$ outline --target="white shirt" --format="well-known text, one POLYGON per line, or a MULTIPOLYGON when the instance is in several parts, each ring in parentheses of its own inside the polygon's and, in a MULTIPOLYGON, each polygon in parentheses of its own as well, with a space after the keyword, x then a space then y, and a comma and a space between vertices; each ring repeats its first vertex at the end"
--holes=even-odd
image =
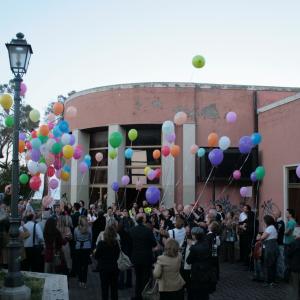
POLYGON ((184 241, 186 233, 185 228, 178 229, 176 228, 172 230, 168 230, 169 237, 174 239, 178 242, 180 247, 181 247, 184 241))
POLYGON ((276 228, 275 229, 274 225, 272 225, 268 226, 265 230, 265 232, 269 234, 268 238, 266 238, 266 240, 277 239, 278 235, 276 228))
MULTIPOLYGON (((33 232, 34 224, 36 224, 32 221, 29 221, 23 226, 29 231, 30 235, 28 238, 23 241, 24 243, 24 247, 33 247, 33 232)), ((43 244, 44 243, 44 239, 42 230, 39 224, 37 222, 35 229, 35 245, 43 244)), ((19 230, 23 232, 24 232, 24 230, 22 226, 21 226, 19 230)))
POLYGON ((87 219, 89 223, 93 223, 97 218, 95 215, 88 214, 87 219))
POLYGON ((239 217, 239 222, 244 222, 247 218, 247 214, 245 212, 241 212, 241 213, 239 217))

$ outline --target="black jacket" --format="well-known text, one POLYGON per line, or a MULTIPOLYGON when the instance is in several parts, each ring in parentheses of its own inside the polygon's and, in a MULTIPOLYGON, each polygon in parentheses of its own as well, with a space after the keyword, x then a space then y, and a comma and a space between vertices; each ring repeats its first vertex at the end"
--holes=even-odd
POLYGON ((95 257, 98 261, 98 268, 101 272, 101 270, 108 271, 117 271, 118 269, 117 261, 119 257, 120 251, 119 244, 118 246, 117 240, 113 246, 108 245, 105 241, 100 241, 97 246, 96 250, 95 257))
POLYGON ((288 250, 288 259, 290 270, 293 272, 300 273, 300 239, 296 239, 289 245, 288 250))
POLYGON ((133 264, 138 265, 147 265, 152 264, 153 255, 152 254, 152 248, 154 248, 157 244, 153 233, 150 229, 145 226, 141 224, 139 224, 130 230, 129 234, 130 234, 131 241, 132 247, 132 255, 131 260, 133 264))
POLYGON ((106 219, 103 215, 99 215, 97 219, 93 222, 92 227, 93 248, 95 247, 96 243, 96 241, 100 233, 101 232, 105 230, 106 223, 106 219))

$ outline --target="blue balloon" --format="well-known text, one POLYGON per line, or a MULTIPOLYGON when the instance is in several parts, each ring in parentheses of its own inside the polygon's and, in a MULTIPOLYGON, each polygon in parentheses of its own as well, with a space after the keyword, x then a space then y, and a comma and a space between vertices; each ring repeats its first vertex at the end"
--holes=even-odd
POLYGON ((157 187, 153 186, 150 186, 146 191, 146 200, 147 200, 149 204, 154 205, 158 203, 160 199, 160 191, 157 187))
POLYGON ((119 189, 119 185, 118 182, 113 182, 111 186, 111 187, 116 193, 119 189))
POLYGON ((125 155, 126 159, 131 159, 133 155, 133 150, 131 148, 127 148, 125 151, 125 155))
POLYGON ((90 169, 91 166, 91 160, 84 159, 84 161, 90 169))
POLYGON ((66 172, 70 173, 71 171, 71 167, 68 165, 64 165, 63 170, 66 172))
POLYGON ((59 137, 62 135, 62 131, 59 129, 58 125, 54 127, 52 132, 53 132, 54 137, 58 138, 59 137))
POLYGON ((63 120, 61 121, 60 121, 58 125, 61 132, 66 133, 70 132, 69 131, 69 125, 67 121, 63 120))
POLYGON ((87 153, 84 157, 84 160, 87 161, 91 161, 91 156, 88 154, 87 153))
POLYGON ((40 149, 42 143, 41 142, 39 138, 35 138, 31 140, 31 145, 33 149, 40 149))
POLYGON ((255 132, 255 134, 254 132, 251 136, 251 140, 253 144, 253 145, 257 145, 261 143, 262 139, 262 137, 260 133, 255 132))
POLYGON ((217 166, 222 163, 223 159, 224 159, 224 155, 222 150, 218 149, 214 149, 210 151, 208 157, 210 161, 213 166, 217 166))
POLYGON ((199 157, 203 157, 205 154, 205 149, 203 148, 199 148, 197 152, 197 156, 199 157))
POLYGON ((240 153, 245 154, 246 154, 250 153, 254 145, 253 146, 252 140, 250 136, 242 136, 244 137, 240 138, 239 143, 239 149, 240 153))

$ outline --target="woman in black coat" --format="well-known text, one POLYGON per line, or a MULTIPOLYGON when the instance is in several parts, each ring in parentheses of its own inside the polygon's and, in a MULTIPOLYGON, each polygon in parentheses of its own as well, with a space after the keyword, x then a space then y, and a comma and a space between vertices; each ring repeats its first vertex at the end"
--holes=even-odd
POLYGON ((95 257, 98 261, 98 265, 100 276, 101 281, 102 297, 103 300, 109 300, 109 288, 110 290, 110 299, 114 300, 118 300, 118 274, 119 274, 117 261, 120 253, 120 248, 117 241, 117 234, 113 226, 107 226, 104 232, 104 240, 102 240, 98 243, 95 254, 95 257))
POLYGON ((196 244, 190 247, 190 252, 187 258, 186 262, 191 265, 191 289, 192 299, 197 300, 209 300, 209 294, 215 290, 216 282, 217 282, 216 271, 210 259, 211 255, 209 243, 205 237, 205 233, 203 229, 199 227, 194 227, 191 232, 194 240, 196 240, 196 244))

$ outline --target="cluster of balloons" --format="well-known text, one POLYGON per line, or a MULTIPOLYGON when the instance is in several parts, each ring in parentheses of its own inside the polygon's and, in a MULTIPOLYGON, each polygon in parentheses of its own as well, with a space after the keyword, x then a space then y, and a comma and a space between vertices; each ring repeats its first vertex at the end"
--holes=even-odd
MULTIPOLYGON (((138 137, 138 131, 135 129, 130 129, 128 133, 128 138, 131 142, 131 143, 137 139, 138 137)), ((133 149, 131 148, 127 148, 125 151, 125 158, 128 159, 132 159, 132 157, 134 153, 133 149)))
POLYGON ((151 167, 145 167, 144 171, 144 175, 151 181, 153 181, 155 179, 159 179, 161 175, 161 170, 160 168, 154 169, 149 168, 151 167))
POLYGON ((4 110, 8 115, 5 117, 4 121, 4 125, 9 128, 12 128, 14 125, 14 117, 13 115, 9 115, 9 111, 11 108, 13 103, 13 99, 11 95, 7 93, 5 93, 0 96, 0 104, 4 110))
POLYGON ((262 137, 260 133, 255 132, 250 136, 244 136, 240 138, 239 143, 239 151, 243 154, 247 154, 251 152, 252 148, 253 148, 262 142, 262 137))

